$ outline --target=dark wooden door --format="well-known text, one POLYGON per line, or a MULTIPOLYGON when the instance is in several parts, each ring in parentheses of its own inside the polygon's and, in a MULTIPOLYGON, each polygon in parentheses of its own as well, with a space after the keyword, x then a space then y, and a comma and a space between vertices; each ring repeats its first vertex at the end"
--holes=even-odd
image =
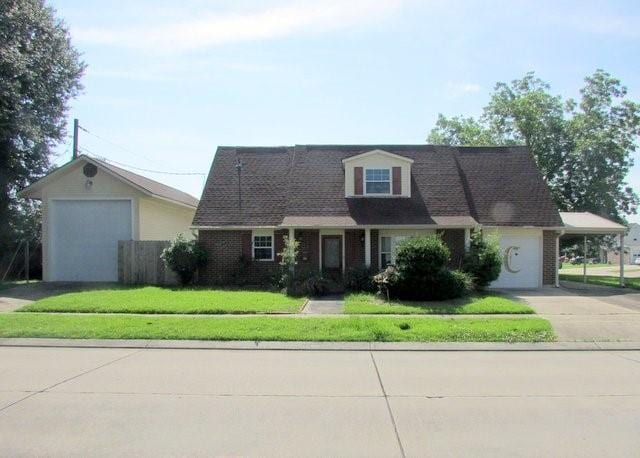
POLYGON ((323 272, 329 276, 336 278, 342 275, 342 237, 339 235, 322 236, 322 260, 323 272))

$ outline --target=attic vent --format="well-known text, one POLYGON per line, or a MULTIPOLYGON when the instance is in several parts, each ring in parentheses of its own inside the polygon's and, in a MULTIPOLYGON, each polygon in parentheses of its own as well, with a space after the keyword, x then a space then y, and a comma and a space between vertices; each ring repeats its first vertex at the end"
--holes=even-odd
POLYGON ((94 164, 88 163, 83 167, 83 173, 86 177, 91 178, 95 176, 96 176, 98 170, 97 168, 94 164))

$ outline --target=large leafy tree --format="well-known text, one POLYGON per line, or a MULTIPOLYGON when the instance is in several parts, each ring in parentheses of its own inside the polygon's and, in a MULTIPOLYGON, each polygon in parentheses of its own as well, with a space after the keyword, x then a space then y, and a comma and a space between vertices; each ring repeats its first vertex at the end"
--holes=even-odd
POLYGON ((521 79, 497 84, 489 102, 480 118, 447 117, 440 115, 427 140, 432 143, 459 145, 490 145, 523 144, 530 148, 558 206, 564 210, 589 211, 624 222, 624 215, 636 212, 638 197, 624 180, 633 164, 632 157, 640 131, 640 104, 626 99, 627 90, 619 80, 602 70, 598 70, 585 79, 585 85, 580 92, 580 102, 551 94, 549 85, 529 72, 521 79))
POLYGON ((45 5, 44 0, 2 0, 0 4, 0 253, 6 253, 20 238, 38 236, 38 206, 31 203, 18 201, 16 192, 48 171, 54 147, 65 137, 65 117, 69 102, 81 89, 80 79, 85 67, 78 53, 71 44, 68 32, 63 22, 55 16, 55 10, 45 5))

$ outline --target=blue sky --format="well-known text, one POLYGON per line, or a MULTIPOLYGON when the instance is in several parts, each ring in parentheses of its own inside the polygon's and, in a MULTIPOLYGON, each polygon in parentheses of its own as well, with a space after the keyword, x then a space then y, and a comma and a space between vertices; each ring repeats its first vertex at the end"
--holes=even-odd
MULTIPOLYGON (((576 98, 585 76, 602 67, 624 82, 632 99, 640 101, 640 4, 636 2, 532 1, 292 0, 264 1, 145 0, 121 1, 51 0, 51 4, 69 26, 73 41, 88 65, 83 94, 73 102, 70 117, 77 117, 86 129, 113 144, 83 132, 79 144, 96 155, 140 168, 179 172, 208 172, 217 145, 277 145, 301 143, 423 143, 438 115, 479 115, 496 81, 509 81, 533 70, 552 85, 553 92, 576 98)), ((140 172, 199 197, 204 177, 164 175, 140 172)), ((640 191, 640 155, 636 153, 636 164, 627 181, 640 191)), ((61 147, 57 164, 69 160, 70 142, 61 147)))

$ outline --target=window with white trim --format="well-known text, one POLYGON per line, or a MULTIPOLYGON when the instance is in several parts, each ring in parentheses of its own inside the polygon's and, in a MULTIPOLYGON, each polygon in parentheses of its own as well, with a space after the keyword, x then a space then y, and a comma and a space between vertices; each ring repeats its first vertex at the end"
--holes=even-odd
POLYGON ((391 176, 390 169, 386 168, 387 169, 366 169, 365 174, 365 192, 367 195, 374 194, 387 195, 391 193, 391 176))
POLYGON ((408 236, 384 236, 380 238, 380 261, 383 268, 391 264, 391 265, 395 264, 395 258, 397 245, 402 241, 408 238, 408 236))
POLYGON ((253 244, 252 251, 254 260, 265 261, 270 261, 274 259, 273 252, 273 235, 265 235, 261 234, 259 235, 253 235, 253 244))

